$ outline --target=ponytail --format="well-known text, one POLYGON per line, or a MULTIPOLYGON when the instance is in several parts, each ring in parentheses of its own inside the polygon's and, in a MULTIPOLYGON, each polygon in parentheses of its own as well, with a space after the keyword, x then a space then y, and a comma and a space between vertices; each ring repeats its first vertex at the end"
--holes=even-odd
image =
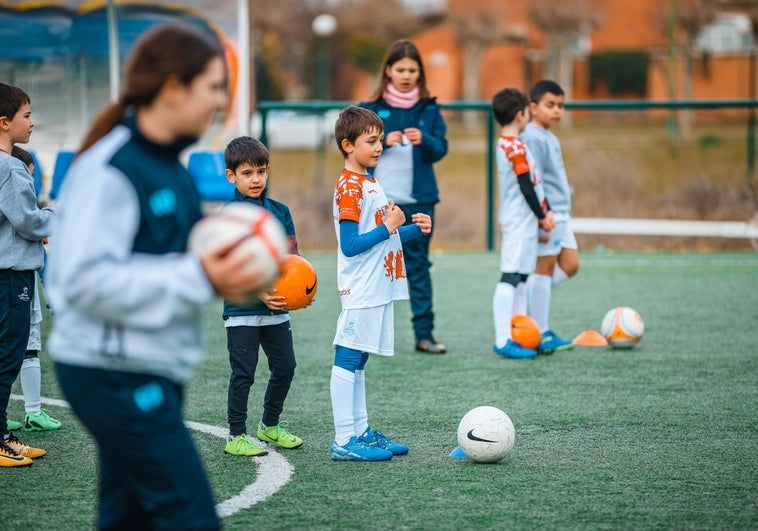
POLYGON ((108 133, 123 120, 126 110, 126 104, 119 100, 118 102, 109 104, 100 110, 94 119, 77 154, 77 156, 88 149, 108 133))

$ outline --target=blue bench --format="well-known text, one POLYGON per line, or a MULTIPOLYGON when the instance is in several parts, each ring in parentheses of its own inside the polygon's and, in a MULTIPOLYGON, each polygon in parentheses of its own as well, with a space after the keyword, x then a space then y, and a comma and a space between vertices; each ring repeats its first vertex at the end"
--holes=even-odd
POLYGON ((233 198, 235 188, 227 179, 225 175, 225 164, 223 151, 197 151, 190 154, 188 165, 188 170, 192 177, 199 191, 202 200, 207 201, 227 201, 233 198))

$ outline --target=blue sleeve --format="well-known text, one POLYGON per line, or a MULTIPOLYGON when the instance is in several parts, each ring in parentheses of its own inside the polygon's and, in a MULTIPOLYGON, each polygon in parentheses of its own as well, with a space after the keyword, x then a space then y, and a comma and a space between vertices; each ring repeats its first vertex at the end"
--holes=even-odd
POLYGON ((355 256, 366 251, 380 242, 389 238, 390 234, 385 224, 380 225, 374 229, 364 234, 358 234, 358 222, 347 220, 340 220, 340 247, 343 254, 349 257, 355 256))
POLYGON ((398 229, 398 233, 402 243, 407 241, 418 237, 422 235, 423 233, 419 227, 414 223, 412 224, 402 226, 398 229))

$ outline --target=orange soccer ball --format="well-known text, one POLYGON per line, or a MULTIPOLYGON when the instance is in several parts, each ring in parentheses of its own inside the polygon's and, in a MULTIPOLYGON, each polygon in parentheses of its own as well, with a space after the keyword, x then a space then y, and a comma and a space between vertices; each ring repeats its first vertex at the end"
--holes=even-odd
POLYGON ((536 321, 529 316, 521 314, 516 314, 512 316, 511 325, 511 332, 512 340, 527 349, 536 350, 538 347, 541 339, 541 335, 539 327, 536 321))
POLYGON ((283 295, 286 299, 285 310, 294 310, 301 309, 311 303, 317 291, 317 276, 314 268, 308 261, 299 255, 290 254, 285 257, 284 263, 281 269, 281 274, 272 287, 277 290, 275 295, 283 295))

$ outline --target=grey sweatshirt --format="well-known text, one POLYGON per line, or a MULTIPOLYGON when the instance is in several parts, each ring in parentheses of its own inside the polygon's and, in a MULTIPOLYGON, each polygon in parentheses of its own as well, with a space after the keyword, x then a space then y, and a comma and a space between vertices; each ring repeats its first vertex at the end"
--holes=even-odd
POLYGON ((48 226, 53 213, 49 208, 38 209, 34 187, 33 178, 21 161, 0 150, 0 269, 10 269, 22 271, 38 270, 43 266, 44 252, 42 238, 48 235, 48 226))

